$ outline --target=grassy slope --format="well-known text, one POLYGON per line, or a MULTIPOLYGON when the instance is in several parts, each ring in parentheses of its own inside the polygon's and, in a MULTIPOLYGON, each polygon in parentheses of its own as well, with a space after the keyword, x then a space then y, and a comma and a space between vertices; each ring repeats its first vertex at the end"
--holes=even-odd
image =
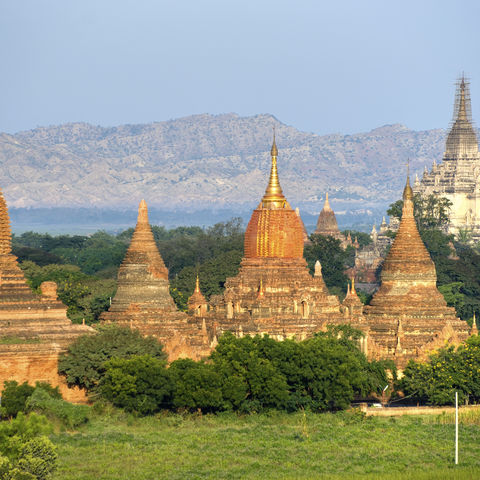
POLYGON ((431 417, 365 418, 347 412, 338 414, 276 414, 239 417, 230 414, 215 416, 170 415, 139 419, 119 414, 95 418, 76 433, 62 433, 54 436, 53 440, 58 446, 60 465, 54 479, 110 480, 131 479, 261 479, 273 478, 290 479, 324 478, 335 479, 370 478, 382 480, 406 478, 423 480, 432 479, 480 479, 480 421, 460 427, 460 466, 454 469, 453 460, 454 428, 446 419, 437 421, 431 417))

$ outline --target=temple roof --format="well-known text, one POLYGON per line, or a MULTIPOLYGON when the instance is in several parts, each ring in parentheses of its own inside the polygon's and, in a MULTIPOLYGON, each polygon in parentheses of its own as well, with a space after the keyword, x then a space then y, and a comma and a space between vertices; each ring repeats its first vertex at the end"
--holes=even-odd
POLYGON ((471 118, 471 103, 468 83, 463 76, 457 84, 457 88, 454 112, 453 124, 447 138, 445 156, 447 158, 463 156, 474 156, 478 154, 478 141, 471 118))
POLYGON ((324 206, 318 217, 316 229, 314 233, 324 235, 328 235, 335 236, 340 233, 337 222, 335 214, 331 207, 329 203, 328 193, 327 191, 324 206))
POLYGON ((253 212, 245 233, 245 258, 256 258, 260 257, 275 258, 303 258, 304 229, 301 221, 284 196, 280 184, 277 167, 277 160, 278 152, 274 135, 271 153, 271 169, 268 184, 264 195, 260 203, 253 212))
POLYGON ((148 209, 145 200, 142 200, 139 205, 137 224, 132 237, 130 245, 128 249, 122 265, 129 264, 144 264, 148 265, 149 270, 155 277, 160 278, 168 279, 168 271, 159 252, 149 223, 148 214, 148 209))

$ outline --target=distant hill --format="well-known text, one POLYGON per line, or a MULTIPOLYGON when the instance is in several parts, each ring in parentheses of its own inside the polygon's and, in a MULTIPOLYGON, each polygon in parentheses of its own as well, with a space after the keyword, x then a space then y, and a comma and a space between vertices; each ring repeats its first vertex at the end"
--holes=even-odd
POLYGON ((323 136, 302 132, 266 114, 243 118, 235 114, 213 115, 203 114, 167 121, 141 125, 129 125, 107 128, 80 123, 38 128, 13 135, 0 134, 0 183, 10 207, 89 207, 113 209, 134 209, 142 197, 148 204, 163 210, 181 210, 190 211, 210 209, 248 211, 256 205, 264 191, 269 170, 272 127, 276 125, 280 178, 284 192, 291 204, 315 214, 321 209, 325 191, 329 190, 332 206, 340 215, 348 211, 353 214, 362 215, 371 210, 380 211, 400 196, 404 184, 407 158, 411 158, 411 170, 420 172, 435 159, 440 162, 444 148, 445 130, 413 131, 401 125, 387 125, 368 132, 351 135, 334 134, 323 136))

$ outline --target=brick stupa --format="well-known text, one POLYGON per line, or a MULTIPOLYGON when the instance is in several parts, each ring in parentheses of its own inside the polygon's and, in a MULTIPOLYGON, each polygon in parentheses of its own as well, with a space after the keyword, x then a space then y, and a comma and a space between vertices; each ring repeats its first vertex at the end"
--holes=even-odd
POLYGON ((364 317, 365 323, 361 328, 367 332, 366 352, 369 357, 393 359, 399 368, 403 368, 410 359, 423 359, 433 350, 447 343, 458 344, 468 337, 468 324, 456 317, 455 309, 447 306, 443 296, 436 287, 436 271, 435 266, 419 234, 414 217, 413 193, 408 179, 403 195, 404 203, 400 225, 394 242, 385 260, 381 274, 381 285, 368 306, 364 307, 364 317))
POLYGON ((41 295, 34 294, 26 282, 24 275, 11 251, 11 235, 9 215, 4 197, 0 191, 0 367, 0 390, 5 380, 15 380, 20 383, 27 382, 34 385, 36 381, 44 381, 60 387, 62 393, 67 400, 75 401, 84 400, 84 394, 79 390, 67 388, 66 384, 58 374, 58 355, 66 350, 66 347, 80 335, 92 332, 90 327, 74 324, 66 317, 66 307, 57 299, 57 286, 55 282, 43 282, 40 287, 41 295))
POLYGON ((335 214, 329 203, 329 197, 327 191, 324 206, 319 215, 317 222, 316 228, 314 234, 333 237, 341 242, 341 246, 345 249, 348 245, 352 245, 351 238, 347 238, 340 232, 335 214))
POLYGON ((322 328, 330 319, 337 318, 341 315, 337 297, 330 295, 323 280, 319 263, 314 278, 310 274, 303 255, 304 237, 304 229, 299 217, 286 200, 279 182, 277 167, 278 152, 274 137, 271 153, 271 170, 268 185, 261 201, 253 212, 245 233, 244 257, 241 262, 240 270, 237 276, 226 279, 224 295, 211 298, 212 313, 208 316, 215 319, 217 327, 215 333, 229 330, 239 335, 261 333, 267 333, 277 339, 295 336, 302 338, 322 328))
POLYGON ((182 357, 188 357, 196 359, 209 354, 209 343, 206 331, 199 322, 177 309, 169 291, 168 271, 156 245, 148 218, 148 211, 146 203, 143 199, 139 206, 137 224, 132 237, 130 245, 118 272, 117 285, 117 291, 108 312, 102 314, 101 321, 107 323, 115 323, 137 329, 144 335, 152 336, 160 340, 164 345, 170 360, 182 357))

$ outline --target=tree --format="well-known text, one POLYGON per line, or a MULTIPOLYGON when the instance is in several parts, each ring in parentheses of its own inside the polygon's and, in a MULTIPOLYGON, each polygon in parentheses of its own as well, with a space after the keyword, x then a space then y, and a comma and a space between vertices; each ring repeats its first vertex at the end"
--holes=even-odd
POLYGON ((138 331, 114 325, 98 326, 98 333, 85 335, 77 338, 68 348, 67 352, 59 356, 59 373, 65 376, 68 384, 72 386, 77 386, 91 392, 96 390, 101 379, 105 373, 105 362, 114 357, 121 358, 127 358, 140 355, 149 355, 160 360, 166 360, 166 355, 161 344, 154 337, 143 337, 138 331))
POLYGON ((222 379, 214 364, 202 362, 196 362, 190 359, 180 359, 171 363, 168 372, 173 386, 172 403, 173 407, 177 409, 183 409, 191 411, 199 410, 205 413, 218 411, 224 409, 224 404, 222 390, 222 379))
POLYGON ((337 291, 346 289, 348 280, 344 272, 346 264, 349 254, 340 247, 341 241, 330 236, 326 236, 315 234, 310 235, 311 244, 305 246, 304 251, 304 255, 312 274, 316 261, 319 260, 322 266, 322 274, 327 287, 330 289, 337 287, 337 291))
POLYGON ((404 393, 428 404, 441 405, 453 404, 456 390, 459 394, 459 401, 462 402, 469 399, 476 401, 480 400, 480 337, 476 335, 471 337, 456 349, 452 346, 445 347, 430 355, 426 362, 410 361, 405 369, 403 378, 398 382, 397 388, 402 389, 404 393))
POLYGON ((105 372, 99 383, 99 391, 104 397, 115 405, 131 412, 137 412, 143 415, 153 414, 166 406, 172 390, 169 376, 167 372, 165 360, 149 355, 141 355, 128 358, 112 358, 104 364, 105 372))
MULTIPOLYGON (((449 222, 450 209, 452 205, 452 202, 446 198, 437 196, 433 194, 427 196, 423 196, 419 194, 415 194, 413 199, 414 205, 414 213, 416 222, 419 230, 430 229, 434 228, 442 230, 445 229, 449 222)), ((400 220, 402 216, 403 204, 403 200, 399 200, 390 205, 387 213, 390 217, 394 217, 400 220)))

